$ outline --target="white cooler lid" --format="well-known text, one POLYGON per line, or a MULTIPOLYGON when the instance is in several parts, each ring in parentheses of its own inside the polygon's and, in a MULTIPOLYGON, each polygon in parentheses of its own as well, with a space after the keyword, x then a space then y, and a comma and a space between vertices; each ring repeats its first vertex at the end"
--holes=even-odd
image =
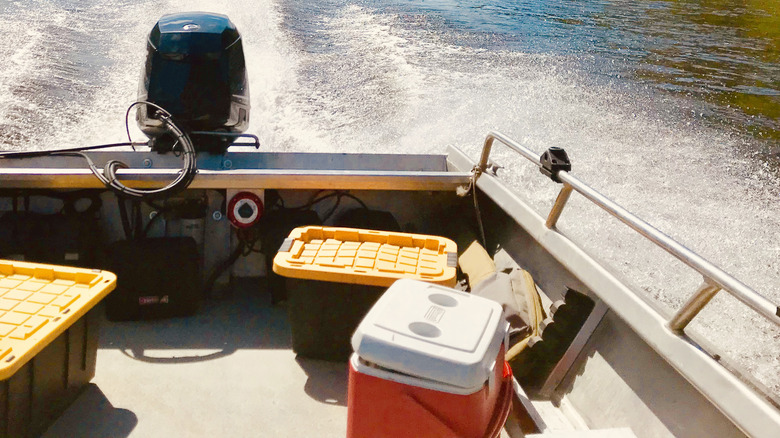
POLYGON ((364 318, 352 338, 352 346, 361 359, 374 363, 386 369, 463 388, 480 388, 491 375, 501 344, 505 337, 508 325, 502 318, 502 308, 497 302, 456 290, 415 280, 402 279, 395 282, 382 296, 364 318))

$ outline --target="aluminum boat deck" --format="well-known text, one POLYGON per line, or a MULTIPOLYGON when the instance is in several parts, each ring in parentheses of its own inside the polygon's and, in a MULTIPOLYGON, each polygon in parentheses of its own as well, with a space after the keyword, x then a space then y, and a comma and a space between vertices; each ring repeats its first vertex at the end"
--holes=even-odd
POLYGON ((270 297, 259 280, 245 283, 227 298, 208 300, 199 313, 191 317, 151 321, 125 322, 102 321, 96 376, 86 390, 47 432, 44 437, 122 437, 301 436, 344 437, 346 432, 347 364, 297 358, 290 348, 290 330, 284 306, 271 306, 270 297))
POLYGON ((285 305, 273 306, 263 280, 243 281, 230 296, 208 300, 200 311, 192 317, 149 321, 119 322, 102 321, 95 378, 83 393, 42 437, 66 437, 120 438, 129 437, 292 437, 309 436, 342 438, 346 436, 347 416, 347 364, 296 357, 291 348, 290 330, 285 305))

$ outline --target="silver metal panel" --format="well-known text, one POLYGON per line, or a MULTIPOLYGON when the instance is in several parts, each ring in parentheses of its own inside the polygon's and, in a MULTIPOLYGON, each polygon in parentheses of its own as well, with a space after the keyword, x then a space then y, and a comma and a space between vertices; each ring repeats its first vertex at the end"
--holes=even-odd
MULTIPOLYGON (((215 170, 244 169, 352 170, 398 171, 446 171, 446 156, 427 154, 355 154, 333 153, 300 153, 237 151, 232 150, 223 155, 197 154, 198 169, 215 170)), ((131 168, 152 168, 157 169, 166 168, 179 169, 183 160, 172 153, 158 154, 145 149, 136 151, 127 150, 97 151, 86 153, 100 168, 110 160, 118 160, 124 162, 131 168)), ((19 159, 0 159, 0 168, 64 168, 83 169, 87 168, 85 160, 81 157, 65 156, 47 156, 42 157, 19 159)))
MULTIPOLYGON (((190 188, 199 189, 251 188, 306 189, 415 190, 454 190, 459 186, 467 184, 470 174, 466 172, 455 173, 447 171, 445 156, 434 155, 348 154, 231 152, 224 155, 198 155, 199 171, 190 188)), ((84 160, 78 157, 41 157, 26 159, 0 159, 0 188, 103 188, 101 184, 88 169, 84 160)), ((126 162, 130 168, 116 173, 130 187, 159 187, 175 178, 179 171, 181 160, 172 154, 160 155, 146 151, 95 152, 89 154, 99 168, 111 159, 126 162)))
MULTIPOLYGON (((595 294, 652 348, 737 426, 748 435, 756 437, 775 437, 780 427, 780 413, 760 395, 756 393, 706 353, 666 328, 666 319, 658 313, 646 302, 575 244, 554 229, 548 229, 545 225, 545 220, 497 179, 489 175, 483 175, 477 182, 477 187, 497 204, 541 245, 595 294)), ((474 163, 459 150, 450 148, 448 161, 453 168, 461 170, 471 169, 474 163)))
MULTIPOLYGON (((415 190, 453 190, 469 181, 470 173, 390 171, 332 171, 310 170, 240 169, 221 171, 200 170, 190 186, 194 189, 258 188, 295 189, 415 190)), ((77 169, 7 168, 0 170, 0 188, 41 188, 53 189, 105 188, 88 169, 77 169)), ((117 172, 118 177, 129 187, 158 187, 175 178, 177 171, 172 169, 143 169, 139 170, 121 170, 117 172)))

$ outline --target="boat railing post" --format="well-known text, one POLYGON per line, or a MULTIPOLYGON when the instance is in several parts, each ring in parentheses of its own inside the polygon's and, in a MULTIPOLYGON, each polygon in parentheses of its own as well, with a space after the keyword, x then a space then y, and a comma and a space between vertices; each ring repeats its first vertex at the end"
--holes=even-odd
POLYGON ((485 140, 479 164, 475 170, 475 174, 474 179, 476 181, 480 174, 486 170, 493 142, 495 140, 495 136, 493 132, 490 132, 487 136, 485 140))
POLYGON ((546 221, 546 228, 551 229, 555 227, 571 194, 573 190, 572 186, 566 183, 564 183, 560 191, 550 212, 546 221))
POLYGON ((481 156, 477 170, 478 174, 484 172, 488 166, 488 162, 494 140, 497 140, 510 149, 518 153, 530 161, 538 167, 541 167, 540 155, 523 146, 499 132, 495 131, 490 131, 485 140, 481 156))
POLYGON ((694 317, 702 310, 721 289, 718 285, 714 284, 711 280, 705 277, 703 282, 698 289, 670 320, 667 326, 675 333, 681 334, 694 317))

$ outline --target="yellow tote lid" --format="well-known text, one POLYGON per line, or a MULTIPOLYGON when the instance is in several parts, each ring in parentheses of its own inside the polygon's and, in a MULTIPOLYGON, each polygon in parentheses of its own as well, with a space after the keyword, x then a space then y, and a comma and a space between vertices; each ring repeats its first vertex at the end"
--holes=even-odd
POLYGON ((274 259, 273 271, 280 275, 294 278, 389 287, 399 278, 409 278, 452 287, 456 282, 457 246, 452 240, 442 237, 426 235, 361 229, 313 226, 295 228, 287 238, 274 259))
POLYGON ((8 379, 28 361, 85 314, 116 286, 116 276, 111 272, 49 265, 0 260, 0 380, 8 379))

